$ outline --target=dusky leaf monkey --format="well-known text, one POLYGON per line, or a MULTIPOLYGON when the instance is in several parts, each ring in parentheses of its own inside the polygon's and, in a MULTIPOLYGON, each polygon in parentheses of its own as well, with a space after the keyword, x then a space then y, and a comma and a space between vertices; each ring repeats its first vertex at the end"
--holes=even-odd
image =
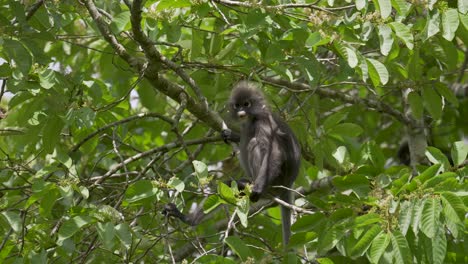
MULTIPOLYGON (((238 181, 238 185, 242 190, 249 181, 253 184, 249 200, 255 202, 267 193, 277 197, 290 204, 293 202, 293 195, 290 190, 298 174, 300 165, 300 146, 291 128, 277 115, 271 111, 263 94, 253 82, 241 81, 233 89, 228 104, 229 109, 233 118, 241 123, 240 134, 235 133, 228 129, 222 130, 222 136, 225 142, 234 142, 239 143, 240 155, 240 162, 249 180, 242 179, 238 181), (275 187, 282 186, 287 188, 275 187)), ((190 225, 196 225, 203 219, 203 210, 198 210, 196 214, 185 215, 180 212, 174 204, 167 204, 162 212, 166 215, 176 217, 190 225)), ((291 233, 291 209, 281 205, 283 245, 286 249, 291 233)))
MULTIPOLYGON (((300 165, 300 146, 291 128, 277 115, 271 111, 263 94, 253 82, 241 81, 233 88, 228 104, 233 119, 240 121, 241 125, 240 134, 236 134, 229 130, 224 130, 222 134, 225 141, 239 142, 240 162, 246 174, 252 181, 252 191, 250 195, 250 200, 255 202, 266 193, 276 196, 288 203, 292 203, 293 195, 290 190, 298 174, 300 165), (287 188, 272 188, 272 186, 283 186, 287 188)), ((283 242, 285 248, 290 238, 291 210, 285 206, 281 206, 283 242)))

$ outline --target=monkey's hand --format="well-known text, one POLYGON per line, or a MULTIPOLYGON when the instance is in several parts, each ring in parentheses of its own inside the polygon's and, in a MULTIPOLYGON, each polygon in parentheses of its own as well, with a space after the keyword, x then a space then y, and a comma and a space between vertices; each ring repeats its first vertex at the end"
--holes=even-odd
POLYGON ((174 203, 169 203, 164 206, 162 213, 162 214, 168 217, 175 217, 180 219, 185 222, 186 220, 186 216, 178 209, 174 203))
POLYGON ((232 130, 228 129, 223 129, 221 132, 221 137, 223 138, 224 142, 228 144, 231 138, 232 134, 232 130))
POLYGON ((229 129, 225 122, 223 120, 222 127, 221 136, 225 143, 233 142, 238 143, 240 142, 240 136, 236 133, 229 129))
POLYGON ((249 197, 250 199, 250 201, 255 202, 257 202, 259 199, 261 194, 257 192, 252 192, 249 197))

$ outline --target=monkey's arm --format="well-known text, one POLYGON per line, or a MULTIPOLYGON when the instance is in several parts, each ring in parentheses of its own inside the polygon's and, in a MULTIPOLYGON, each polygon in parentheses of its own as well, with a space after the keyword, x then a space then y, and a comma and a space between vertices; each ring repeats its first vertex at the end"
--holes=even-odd
POLYGON ((258 201, 261 195, 265 192, 267 188, 270 184, 272 180, 276 178, 280 173, 280 163, 279 158, 280 152, 279 154, 275 147, 276 142, 273 141, 269 142, 265 136, 261 136, 257 138, 252 138, 248 145, 249 157, 249 165, 253 179, 254 177, 252 193, 251 192, 250 198, 253 202, 258 201))
POLYGON ((169 203, 165 205, 162 214, 166 216, 174 217, 178 218, 183 222, 191 226, 195 226, 199 224, 203 219, 206 215, 203 211, 203 206, 205 199, 204 199, 201 204, 195 211, 187 215, 183 214, 176 206, 174 203, 169 203))

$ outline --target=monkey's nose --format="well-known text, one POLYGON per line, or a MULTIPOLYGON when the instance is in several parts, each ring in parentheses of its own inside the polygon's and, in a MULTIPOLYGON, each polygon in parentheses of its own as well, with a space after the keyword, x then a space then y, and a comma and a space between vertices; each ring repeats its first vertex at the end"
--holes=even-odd
POLYGON ((237 113, 238 117, 242 119, 243 118, 247 116, 246 112, 244 111, 238 111, 237 113))

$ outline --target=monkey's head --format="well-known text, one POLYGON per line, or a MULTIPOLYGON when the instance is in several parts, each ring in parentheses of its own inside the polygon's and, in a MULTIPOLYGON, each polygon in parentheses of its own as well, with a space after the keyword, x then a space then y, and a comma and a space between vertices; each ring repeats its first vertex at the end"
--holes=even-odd
POLYGON ((263 93, 258 89, 254 83, 249 82, 245 81, 242 81, 235 85, 231 93, 229 101, 229 107, 231 114, 234 119, 243 121, 261 116, 268 112, 267 105, 263 93))

